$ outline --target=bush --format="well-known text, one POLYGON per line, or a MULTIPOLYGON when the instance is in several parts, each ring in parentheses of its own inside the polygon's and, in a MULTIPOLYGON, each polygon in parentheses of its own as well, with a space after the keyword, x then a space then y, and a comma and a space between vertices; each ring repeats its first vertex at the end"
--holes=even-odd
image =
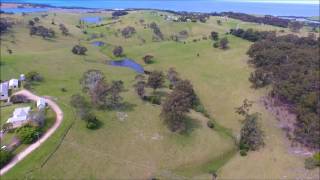
POLYGON ((240 155, 242 156, 246 156, 248 151, 249 150, 240 150, 240 155))
POLYGON ((312 157, 307 158, 305 161, 305 168, 308 169, 313 169, 317 167, 320 167, 320 152, 317 152, 319 153, 315 153, 312 157))
POLYGON ((8 162, 12 159, 13 155, 11 151, 4 150, 0 150, 0 168, 4 167, 8 162))
POLYGON ((39 128, 27 125, 27 126, 22 127, 17 129, 16 132, 18 138, 20 139, 21 143, 26 144, 30 144, 34 142, 36 139, 37 141, 38 136, 40 136, 41 132, 39 128))
POLYGON ((207 123, 207 126, 212 129, 215 127, 214 122, 211 120, 210 119, 207 123))
POLYGON ((87 48, 83 46, 77 45, 75 45, 72 49, 73 54, 80 55, 85 55, 85 54, 87 50, 87 48))

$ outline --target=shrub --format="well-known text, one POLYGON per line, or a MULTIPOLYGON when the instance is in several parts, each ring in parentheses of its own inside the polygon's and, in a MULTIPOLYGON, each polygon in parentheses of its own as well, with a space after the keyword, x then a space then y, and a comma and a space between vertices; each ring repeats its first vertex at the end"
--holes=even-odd
POLYGON ((87 50, 87 48, 83 46, 77 45, 75 45, 72 49, 73 54, 80 55, 85 55, 85 54, 87 50))
POLYGON ((116 46, 113 50, 113 55, 117 57, 119 57, 123 56, 123 50, 122 46, 116 46))
POLYGON ((4 167, 8 162, 12 159, 13 155, 11 151, 3 150, 1 148, 0 153, 0 168, 4 167))
POLYGON ((93 116, 91 118, 87 120, 87 125, 85 126, 89 129, 98 129, 100 125, 100 122, 95 118, 97 117, 93 116))
POLYGON ((240 155, 242 156, 246 156, 248 151, 249 150, 240 150, 240 155))
POLYGON ((30 144, 34 142, 38 137, 41 133, 40 129, 39 128, 27 125, 26 126, 19 128, 16 130, 17 137, 20 139, 21 143, 26 144, 30 144))
POLYGON ((213 129, 215 126, 213 121, 212 120, 208 120, 207 125, 209 128, 213 129))

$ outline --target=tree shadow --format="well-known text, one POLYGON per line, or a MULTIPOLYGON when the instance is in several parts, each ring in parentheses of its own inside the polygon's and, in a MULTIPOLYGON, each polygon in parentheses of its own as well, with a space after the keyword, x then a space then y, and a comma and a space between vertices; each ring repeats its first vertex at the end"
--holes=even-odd
POLYGON ((189 117, 186 117, 184 120, 185 126, 184 130, 183 130, 179 133, 182 135, 188 136, 191 135, 192 132, 197 128, 201 127, 201 126, 200 122, 196 120, 189 117))

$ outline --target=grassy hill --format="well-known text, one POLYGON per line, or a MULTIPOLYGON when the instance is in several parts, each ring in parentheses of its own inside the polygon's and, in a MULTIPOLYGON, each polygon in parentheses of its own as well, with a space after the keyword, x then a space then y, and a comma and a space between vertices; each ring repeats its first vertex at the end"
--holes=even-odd
MULTIPOLYGON (((38 95, 46 95, 54 97, 63 110, 65 116, 62 125, 50 139, 5 175, 3 179, 31 178, 36 179, 108 179, 116 177, 126 179, 146 179, 152 177, 161 177, 166 179, 181 178, 210 178, 209 172, 217 169, 220 178, 268 178, 272 179, 285 178, 294 178, 301 174, 293 173, 292 169, 303 171, 303 158, 288 153, 284 134, 277 126, 277 121, 258 102, 261 97, 265 95, 266 91, 258 91, 251 89, 248 79, 251 69, 246 63, 248 58, 246 52, 250 45, 247 41, 225 34, 231 28, 235 28, 238 24, 242 28, 253 28, 259 30, 279 30, 283 28, 241 22, 233 19, 223 20, 221 26, 215 21, 221 17, 211 17, 207 23, 181 23, 165 21, 160 12, 142 11, 134 11, 118 20, 111 20, 111 13, 93 14, 62 12, 50 12, 48 17, 40 19, 40 24, 54 29, 58 36, 52 40, 45 40, 40 37, 29 35, 28 20, 41 14, 34 14, 25 16, 11 15, 17 22, 12 31, 2 37, 1 50, 1 79, 8 79, 33 70, 37 71, 44 77, 44 81, 33 88, 38 95), (193 130, 186 136, 170 132, 160 119, 161 107, 144 102, 137 96, 133 88, 135 72, 126 68, 106 65, 106 60, 116 59, 112 54, 112 50, 115 45, 123 46, 125 55, 143 65, 142 57, 147 54, 152 54, 155 58, 155 64, 144 65, 145 70, 161 70, 166 71, 171 67, 175 67, 182 77, 191 81, 200 99, 212 117, 222 126, 231 132, 234 137, 238 137, 241 124, 234 108, 240 106, 244 98, 256 101, 254 109, 262 113, 263 127, 267 136, 265 149, 242 157, 235 152, 234 140, 225 133, 226 129, 211 130, 206 125, 207 119, 198 113, 193 114, 195 121, 193 130), (122 95, 130 107, 124 111, 128 117, 123 121, 119 120, 117 111, 95 111, 103 127, 94 131, 86 129, 84 123, 76 117, 69 103, 71 95, 82 92, 79 83, 80 76, 89 69, 99 69, 104 73, 108 81, 115 80, 123 80, 126 90, 122 95), (86 29, 87 34, 83 34, 76 26, 82 16, 103 16, 103 23, 117 22, 110 25, 98 27, 91 25, 86 29), (202 40, 203 35, 208 37, 211 31, 218 31, 221 37, 226 36, 230 42, 230 50, 213 49, 211 40, 202 40), (139 23, 142 18, 145 24, 156 22, 164 35, 165 41, 152 42, 152 31, 139 23), (72 47, 79 43, 87 47, 89 51, 85 57, 71 54, 72 47), (137 32, 133 37, 126 39, 117 31, 129 25, 135 27, 137 32), (178 33, 185 29, 190 36, 181 42, 169 41, 171 35, 178 33), (71 36, 62 36, 57 25, 51 25, 52 18, 56 24, 64 23, 70 31, 71 36), (105 47, 93 47, 90 42, 97 40, 105 42, 105 47), (102 33, 103 37, 92 39, 93 33, 98 34, 102 33), (8 54, 6 48, 12 49, 14 54, 8 54), (65 87, 66 93, 60 90, 65 87)), ((308 172, 312 175, 316 174, 315 170, 308 172)))

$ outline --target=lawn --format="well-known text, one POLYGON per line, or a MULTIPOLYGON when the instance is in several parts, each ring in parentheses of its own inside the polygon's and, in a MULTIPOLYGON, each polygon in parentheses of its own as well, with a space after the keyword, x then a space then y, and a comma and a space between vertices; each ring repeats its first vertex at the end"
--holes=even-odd
MULTIPOLYGON (((64 112, 64 119, 62 124, 52 137, 4 176, 3 179, 29 178, 42 179, 109 179, 113 178, 132 179, 146 179, 154 176, 167 179, 178 177, 193 177, 210 178, 209 171, 218 170, 218 176, 232 178, 246 178, 247 172, 253 178, 259 178, 263 169, 266 178, 276 179, 285 176, 289 178, 295 177, 291 172, 292 168, 303 168, 303 159, 286 153, 284 134, 276 126, 276 120, 256 102, 255 108, 263 114, 263 127, 268 135, 267 144, 265 149, 243 158, 236 154, 234 140, 223 131, 231 131, 234 137, 238 137, 241 126, 239 118, 234 112, 234 108, 241 105, 242 100, 246 98, 256 101, 266 92, 251 89, 248 80, 251 69, 246 63, 248 58, 246 52, 250 45, 247 41, 225 34, 231 28, 235 28, 240 22, 242 27, 263 30, 277 30, 281 29, 270 26, 263 26, 251 23, 244 23, 230 19, 217 26, 216 20, 220 17, 213 17, 206 23, 179 23, 169 22, 149 11, 137 11, 123 17, 120 22, 111 25, 99 27, 88 27, 86 36, 75 26, 84 14, 57 12, 55 17, 51 12, 48 18, 41 18, 41 24, 55 29, 58 37, 52 41, 44 40, 39 37, 31 37, 25 23, 37 14, 16 17, 20 23, 15 26, 11 35, 6 35, 0 47, 9 47, 15 53, 8 55, 5 48, 1 48, 1 79, 8 79, 33 70, 38 71, 45 79, 33 89, 38 95, 46 95, 54 97, 64 112), (148 70, 160 70, 167 71, 169 67, 175 67, 182 77, 190 80, 202 102, 210 114, 219 124, 227 129, 210 130, 206 125, 206 119, 200 115, 196 115, 193 131, 187 135, 171 133, 163 123, 159 115, 161 107, 141 101, 136 94, 133 88, 135 72, 129 69, 109 66, 104 62, 114 58, 111 51, 114 45, 122 45, 127 57, 134 59, 148 70), (79 82, 82 73, 90 69, 99 69, 104 73, 108 81, 115 80, 123 80, 126 90, 122 95, 131 108, 125 110, 127 117, 124 121, 120 121, 117 116, 117 111, 96 111, 98 118, 102 123, 102 127, 94 131, 85 128, 85 123, 77 119, 69 103, 71 95, 75 93, 81 93, 79 82), (213 48, 211 40, 192 41, 209 35, 212 30, 219 32, 222 37, 227 36, 230 42, 230 49, 225 51, 213 48), (166 40, 161 42, 152 42, 152 31, 143 27, 139 22, 142 17, 146 23, 157 22, 162 30, 166 40), (114 35, 118 29, 130 25, 135 27, 137 32, 132 38, 126 39, 114 35), (99 48, 90 45, 92 33, 103 33, 104 37, 95 40, 101 40, 107 43, 106 47, 99 48), (188 30, 189 38, 185 39, 186 43, 169 41, 170 36, 183 30, 188 30), (80 42, 88 48, 87 56, 79 56, 71 54, 71 48, 80 42), (61 35, 58 27, 50 24, 53 17, 56 23, 64 23, 73 35, 66 37, 61 35), (147 54, 152 54, 155 58, 156 63, 149 65, 143 65, 142 57, 147 54), (274 158, 287 157, 277 161, 271 161, 274 158), (256 166, 255 160, 261 160, 260 166, 256 166), (65 87, 66 93, 60 90, 65 87), (142 37, 146 42, 142 43, 142 37), (269 153, 270 147, 273 152, 269 153)), ((111 22, 110 13, 98 14, 105 17, 104 23, 111 22)))

